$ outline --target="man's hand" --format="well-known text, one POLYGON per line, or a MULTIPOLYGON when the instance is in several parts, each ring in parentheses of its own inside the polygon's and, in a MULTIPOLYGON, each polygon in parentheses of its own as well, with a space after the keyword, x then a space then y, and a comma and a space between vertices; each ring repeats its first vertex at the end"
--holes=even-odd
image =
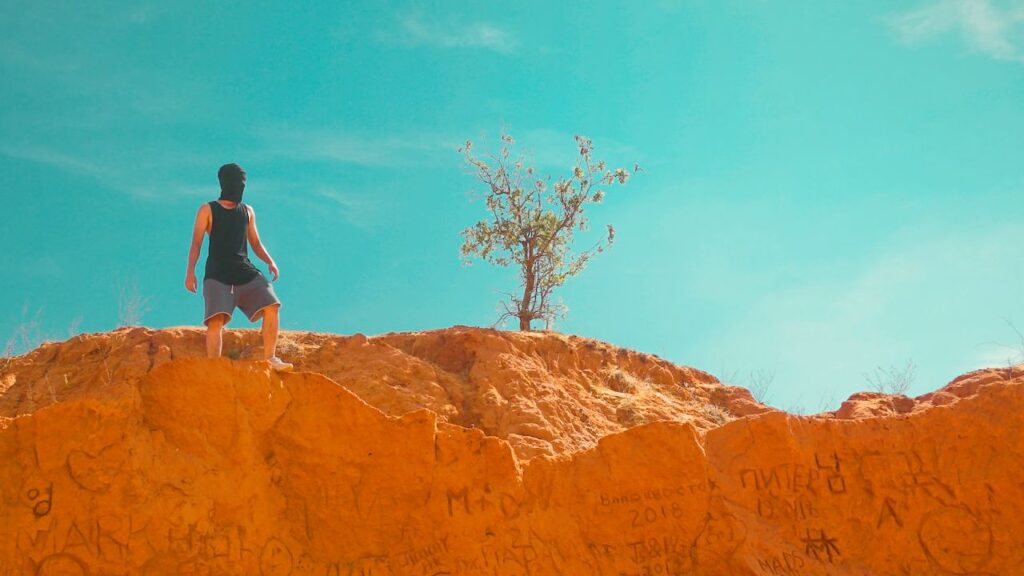
POLYGON ((191 272, 187 272, 185 280, 185 287, 189 292, 196 293, 197 287, 197 278, 194 272, 190 271, 191 272))
POLYGON ((275 262, 271 262, 269 265, 269 269, 272 275, 272 281, 276 281, 279 276, 279 271, 277 267, 275 262))

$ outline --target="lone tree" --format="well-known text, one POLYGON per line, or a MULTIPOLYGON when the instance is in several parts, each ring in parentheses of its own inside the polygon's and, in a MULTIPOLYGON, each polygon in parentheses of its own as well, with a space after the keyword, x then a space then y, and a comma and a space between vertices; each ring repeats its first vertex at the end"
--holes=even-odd
MULTIPOLYGON (((519 318, 519 330, 530 330, 532 320, 544 320, 547 325, 555 318, 564 316, 566 307, 552 301, 552 293, 568 279, 583 270, 590 258, 610 247, 614 240, 615 231, 612 225, 607 225, 607 234, 589 248, 579 253, 571 252, 575 231, 587 231, 588 221, 584 214, 585 205, 602 203, 606 192, 594 186, 625 184, 631 173, 623 169, 607 170, 604 160, 592 161, 592 141, 580 135, 574 136, 580 152, 571 176, 561 178, 550 187, 551 175, 544 179, 536 178, 533 167, 524 167, 522 156, 511 162, 509 147, 515 143, 511 135, 503 134, 500 155, 489 154, 486 161, 472 155, 472 140, 458 149, 472 167, 469 171, 488 187, 483 199, 491 216, 462 231, 464 241, 461 251, 465 264, 470 264, 472 255, 498 266, 515 265, 520 271, 521 295, 508 294, 510 302, 502 302, 505 310, 495 324, 512 317, 519 318)), ((632 172, 641 170, 637 164, 632 172)))

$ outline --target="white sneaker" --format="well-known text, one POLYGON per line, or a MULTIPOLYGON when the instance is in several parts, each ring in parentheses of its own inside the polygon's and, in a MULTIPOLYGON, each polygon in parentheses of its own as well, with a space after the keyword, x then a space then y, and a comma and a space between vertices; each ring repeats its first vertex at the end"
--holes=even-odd
POLYGON ((282 372, 291 372, 294 368, 293 364, 285 362, 278 357, 274 356, 267 360, 275 371, 282 372))

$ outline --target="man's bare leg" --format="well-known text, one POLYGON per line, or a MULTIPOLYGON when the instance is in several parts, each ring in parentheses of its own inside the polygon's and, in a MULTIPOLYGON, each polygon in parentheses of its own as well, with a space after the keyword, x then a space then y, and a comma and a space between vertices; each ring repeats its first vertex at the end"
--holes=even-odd
POLYGON ((222 348, 222 339, 223 329, 227 316, 224 314, 218 314, 210 318, 207 324, 207 333, 206 338, 207 356, 213 358, 221 356, 222 348))
POLYGON ((262 312, 263 321, 261 330, 264 348, 264 359, 268 360, 276 355, 276 347, 279 329, 279 310, 280 304, 276 304, 264 308, 262 312))

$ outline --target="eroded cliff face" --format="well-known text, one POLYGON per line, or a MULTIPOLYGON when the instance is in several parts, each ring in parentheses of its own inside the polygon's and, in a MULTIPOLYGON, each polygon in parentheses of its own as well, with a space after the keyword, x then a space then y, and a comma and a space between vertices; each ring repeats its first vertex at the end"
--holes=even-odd
POLYGON ((1024 380, 1008 370, 978 371, 920 399, 857 396, 835 413, 801 418, 761 408, 745 394, 704 373, 596 342, 550 334, 522 335, 458 328, 436 332, 363 338, 289 333, 296 374, 272 374, 263 362, 203 359, 201 333, 191 329, 118 331, 50 345, 1 367, 0 432, 0 575, 13 574, 611 575, 871 575, 1024 574, 1024 472, 1020 466, 1024 380))
MULTIPOLYGON (((691 368, 674 365, 655 356, 618 348, 593 340, 550 333, 524 333, 458 327, 430 332, 387 334, 375 337, 283 332, 278 353, 295 364, 298 371, 321 373, 387 414, 397 416, 422 408, 436 413, 439 420, 481 430, 508 441, 520 458, 569 452, 592 447, 600 437, 654 420, 691 421, 700 431, 713 428, 731 416, 757 413, 768 409, 754 401, 745 389, 722 385, 711 375, 691 368)), ((125 396, 149 370, 175 358, 205 356, 205 331, 193 328, 151 329, 137 328, 75 337, 65 342, 48 344, 28 355, 11 361, 0 378, 0 417, 29 413, 50 404, 88 397, 109 398, 125 396)), ((262 342, 256 330, 230 330, 225 335, 224 353, 241 359, 258 358, 262 342)))

